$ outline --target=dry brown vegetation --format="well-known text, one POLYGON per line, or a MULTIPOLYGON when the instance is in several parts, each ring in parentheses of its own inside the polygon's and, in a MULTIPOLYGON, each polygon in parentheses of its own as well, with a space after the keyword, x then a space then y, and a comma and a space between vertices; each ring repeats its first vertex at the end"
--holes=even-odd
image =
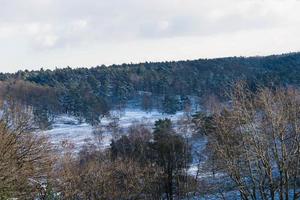
MULTIPOLYGON (((208 162, 218 171, 230 177, 233 188, 240 192, 240 199, 267 199, 293 199, 295 200, 300 198, 300 126, 300 93, 297 89, 291 88, 287 88, 273 89, 263 88, 255 93, 251 92, 243 83, 238 83, 231 94, 231 102, 229 106, 224 107, 210 116, 202 118, 201 126, 204 130, 208 138, 209 143, 207 147, 210 154, 208 162)), ((221 104, 216 107, 222 107, 221 104)))
POLYGON ((106 153, 96 151, 90 148, 84 150, 79 158, 72 157, 69 153, 65 154, 62 158, 61 164, 57 170, 58 189, 61 193, 62 199, 89 199, 94 200, 99 199, 158 199, 161 194, 159 186, 162 174, 159 168, 154 167, 150 165, 143 165, 131 159, 121 160, 122 159, 115 160, 111 160, 108 158, 106 153))
POLYGON ((21 105, 11 102, 6 101, 1 103, 0 130, 0 199, 5 199, 15 197, 22 199, 31 199, 41 192, 41 186, 45 180, 49 179, 49 176, 52 169, 51 149, 45 137, 38 136, 32 133, 32 120, 29 114, 30 110, 24 109, 21 105))

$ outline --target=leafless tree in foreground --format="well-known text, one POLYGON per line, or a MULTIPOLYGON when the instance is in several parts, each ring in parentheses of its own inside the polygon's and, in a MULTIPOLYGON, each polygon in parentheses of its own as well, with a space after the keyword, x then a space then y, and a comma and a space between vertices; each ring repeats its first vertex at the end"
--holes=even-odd
MULTIPOLYGON (((233 183, 233 186, 240 194, 241 199, 249 200, 262 199, 275 199, 286 200, 291 199, 295 200, 300 198, 300 93, 297 89, 291 88, 269 89, 263 88, 255 93, 251 92, 243 83, 238 83, 231 95, 231 102, 229 106, 225 107, 219 112, 214 113, 201 124, 207 135, 209 142, 207 147, 210 153, 209 161, 213 162, 221 173, 228 175, 233 183)), ((227 182, 222 185, 228 185, 227 182)))
POLYGON ((1 112, 0 121, 0 199, 16 198, 23 199, 32 199, 40 194, 41 184, 46 181, 51 170, 52 163, 51 159, 51 150, 46 138, 37 135, 32 133, 32 121, 30 113, 30 109, 26 108, 15 102, 6 100, 6 101, 1 102, 0 108, 1 112))

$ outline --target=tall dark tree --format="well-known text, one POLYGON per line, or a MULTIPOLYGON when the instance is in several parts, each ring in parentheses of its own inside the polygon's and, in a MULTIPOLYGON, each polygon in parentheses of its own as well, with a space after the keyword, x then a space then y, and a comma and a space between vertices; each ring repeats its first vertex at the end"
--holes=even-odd
POLYGON ((159 120, 155 122, 155 126, 153 134, 154 134, 154 140, 152 146, 154 153, 154 160, 159 166, 163 168, 165 176, 164 182, 166 195, 168 200, 173 200, 175 192, 179 185, 178 181, 182 175, 182 170, 185 166, 186 160, 191 160, 191 155, 186 151, 190 148, 187 148, 184 138, 176 134, 172 127, 171 119, 165 119, 163 120, 159 120))

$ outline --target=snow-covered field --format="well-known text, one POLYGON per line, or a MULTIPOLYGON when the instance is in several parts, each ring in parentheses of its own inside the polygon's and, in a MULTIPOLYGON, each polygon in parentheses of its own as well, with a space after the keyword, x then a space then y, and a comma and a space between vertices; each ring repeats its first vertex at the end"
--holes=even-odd
MULTIPOLYGON (((73 144, 77 150, 88 140, 93 138, 93 127, 86 123, 81 123, 74 117, 66 115, 61 115, 55 119, 53 124, 52 129, 41 132, 49 137, 52 144, 57 147, 61 146, 62 142, 67 141, 73 144)), ((176 122, 183 114, 182 112, 178 112, 174 115, 166 114, 161 113, 156 110, 150 112, 146 112, 139 109, 127 108, 121 112, 119 111, 111 111, 111 117, 106 117, 101 120, 101 125, 106 126, 112 121, 112 118, 118 118, 118 124, 121 129, 125 130, 129 127, 134 123, 141 123, 146 124, 153 125, 156 120, 166 118, 170 118, 171 120, 176 122)), ((110 132, 105 132, 103 136, 103 147, 108 147, 112 138, 110 132)))

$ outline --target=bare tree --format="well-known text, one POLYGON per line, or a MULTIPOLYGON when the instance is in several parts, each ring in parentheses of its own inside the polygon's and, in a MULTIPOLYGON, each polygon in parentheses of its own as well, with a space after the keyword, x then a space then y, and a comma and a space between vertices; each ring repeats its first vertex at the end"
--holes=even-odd
POLYGON ((31 199, 39 193, 41 188, 40 186, 49 178, 52 167, 51 150, 50 146, 46 138, 33 133, 32 134, 33 127, 30 110, 27 108, 15 102, 6 100, 1 103, 0 130, 0 198, 3 199, 12 198, 31 199))
POLYGON ((225 107, 219 112, 215 112, 203 126, 209 139, 208 147, 210 154, 210 159, 215 161, 219 170, 230 177, 233 182, 233 186, 238 190, 242 199, 284 199, 299 199, 300 191, 299 161, 300 137, 299 127, 300 123, 300 94, 298 90, 291 88, 269 89, 263 88, 254 93, 249 90, 243 83, 238 83, 231 94, 231 102, 229 106, 225 107))

